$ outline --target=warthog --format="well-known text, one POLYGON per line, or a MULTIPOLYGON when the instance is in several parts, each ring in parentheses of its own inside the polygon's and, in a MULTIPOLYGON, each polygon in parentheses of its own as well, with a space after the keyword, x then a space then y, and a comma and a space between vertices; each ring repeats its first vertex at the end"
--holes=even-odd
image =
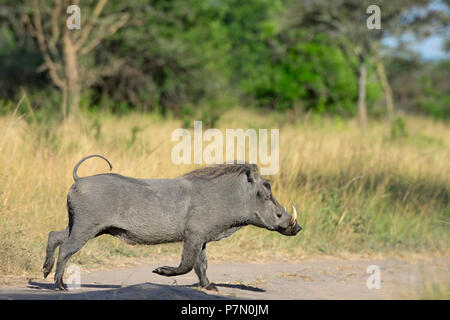
POLYGON ((100 235, 107 234, 117 237, 131 244, 157 244, 184 241, 181 262, 178 267, 165 266, 157 268, 152 272, 166 276, 182 275, 194 269, 199 279, 200 287, 217 290, 206 276, 207 263, 206 252, 206 243, 219 240, 232 234, 246 225, 253 225, 293 237, 302 229, 296 221, 296 212, 293 206, 293 217, 274 199, 269 181, 260 177, 257 165, 251 164, 225 164, 198 169, 173 179, 137 179, 112 173, 102 174, 79 178, 76 172, 81 163, 90 157, 101 157, 113 168, 107 159, 99 155, 90 155, 78 162, 73 171, 74 184, 70 188, 67 198, 68 226, 63 230, 49 233, 43 272, 46 278, 51 271, 54 263, 54 255, 56 248, 60 246, 55 275, 55 284, 59 289, 64 290, 63 276, 65 266, 69 258, 83 247, 87 241, 100 235))

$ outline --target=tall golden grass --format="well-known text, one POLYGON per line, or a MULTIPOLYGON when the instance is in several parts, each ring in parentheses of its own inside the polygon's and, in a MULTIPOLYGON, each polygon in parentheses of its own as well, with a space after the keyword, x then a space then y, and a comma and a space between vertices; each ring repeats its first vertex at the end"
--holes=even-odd
MULTIPOLYGON (((279 202, 288 206, 292 201, 299 210, 299 222, 305 229, 296 237, 288 237, 253 227, 247 227, 229 238, 208 246, 208 256, 217 259, 293 259, 312 254, 369 254, 441 252, 447 254, 449 245, 450 133, 449 125, 418 117, 407 117, 406 122, 407 135, 392 138, 390 125, 381 121, 372 123, 363 138, 356 123, 335 118, 321 118, 314 116, 303 116, 296 118, 276 114, 268 116, 242 109, 233 109, 223 115, 217 126, 221 130, 228 128, 280 128, 280 171, 271 178, 274 193, 279 202)), ((135 114, 119 117, 108 114, 84 115, 80 121, 59 123, 49 120, 38 120, 31 114, 24 116, 11 114, 0 118, 0 275, 27 275, 39 273, 43 262, 48 233, 53 230, 62 230, 67 226, 66 195, 72 183, 72 169, 76 162, 84 156, 95 153, 105 155, 114 165, 114 172, 129 176, 147 178, 173 178, 193 169, 193 165, 174 165, 171 160, 172 147, 177 143, 170 141, 172 131, 181 126, 181 121, 161 118, 154 114, 135 114)), ((179 256, 181 249, 179 244, 131 247, 108 235, 90 241, 72 260, 84 265, 95 266, 127 261, 127 257, 179 256)), ((78 175, 85 176, 109 171, 106 163, 99 159, 90 159, 79 168, 78 175)))

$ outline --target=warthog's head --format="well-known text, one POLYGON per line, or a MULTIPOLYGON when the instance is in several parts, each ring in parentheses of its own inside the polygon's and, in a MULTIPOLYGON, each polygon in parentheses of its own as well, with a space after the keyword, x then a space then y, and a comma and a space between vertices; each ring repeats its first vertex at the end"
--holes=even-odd
POLYGON ((222 180, 222 183, 217 183, 217 185, 226 186, 226 191, 222 190, 221 192, 226 192, 225 198, 229 198, 233 203, 229 206, 234 207, 241 220, 248 224, 254 225, 260 227, 273 231, 277 231, 284 235, 293 236, 303 229, 297 224, 297 214, 295 209, 292 205, 293 214, 291 215, 281 206, 272 194, 270 182, 259 175, 259 170, 257 164, 222 164, 215 166, 200 168, 183 176, 187 178, 199 178, 212 181, 220 177, 224 177, 232 180, 222 180))
POLYGON ((256 165, 249 165, 249 169, 246 171, 248 186, 248 191, 246 205, 250 215, 250 223, 256 226, 265 228, 272 231, 277 231, 284 235, 293 236, 303 229, 297 222, 297 213, 295 207, 292 205, 293 212, 291 216, 285 208, 280 205, 272 193, 270 182, 259 175, 258 168, 256 165))

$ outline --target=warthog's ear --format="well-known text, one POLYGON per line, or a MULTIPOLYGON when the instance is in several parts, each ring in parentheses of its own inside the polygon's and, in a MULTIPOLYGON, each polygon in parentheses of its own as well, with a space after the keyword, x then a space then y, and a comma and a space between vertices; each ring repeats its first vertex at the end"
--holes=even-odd
POLYGON ((253 183, 254 183, 259 175, 259 171, 257 165, 255 164, 249 164, 245 171, 247 178, 248 182, 253 183))

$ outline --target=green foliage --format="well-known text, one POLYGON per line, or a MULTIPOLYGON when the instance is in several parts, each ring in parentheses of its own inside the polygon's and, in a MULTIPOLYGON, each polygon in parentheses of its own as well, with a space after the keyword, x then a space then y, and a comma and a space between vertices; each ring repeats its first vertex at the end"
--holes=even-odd
POLYGON ((36 69, 43 63, 43 59, 36 45, 28 38, 24 39, 19 42, 16 38, 12 29, 0 20, 0 98, 14 100, 20 93, 21 86, 26 86, 30 89, 43 89, 48 81, 47 74, 36 72, 36 69))
POLYGON ((430 73, 424 75, 420 78, 424 95, 417 98, 417 103, 425 113, 426 113, 437 119, 450 120, 450 88, 448 82, 448 73, 450 69, 450 61, 444 61, 435 65, 432 69, 430 73))
POLYGON ((192 128, 193 122, 195 120, 202 120, 202 125, 204 129, 211 128, 215 127, 220 118, 220 114, 221 110, 220 108, 206 107, 199 108, 196 110, 189 106, 183 106, 181 110, 181 114, 182 124, 183 128, 192 128))
POLYGON ((206 128, 211 128, 215 127, 220 117, 219 113, 215 111, 216 110, 212 108, 208 108, 202 112, 201 120, 203 125, 206 128))
POLYGON ((102 135, 101 128, 101 124, 98 118, 95 118, 90 127, 90 129, 91 131, 92 129, 94 138, 97 142, 101 140, 102 135))
MULTIPOLYGON (((101 28, 106 20, 113 20, 123 13, 129 14, 130 18, 127 23, 110 36, 104 38, 91 52, 80 58, 79 67, 90 71, 88 79, 82 78, 81 109, 88 112, 107 111, 124 115, 133 110, 158 111, 164 117, 177 116, 186 124, 194 117, 200 117, 208 127, 217 122, 224 106, 240 105, 261 107, 267 110, 283 112, 292 109, 320 114, 327 113, 343 116, 353 116, 357 113, 356 102, 358 94, 356 71, 359 61, 358 52, 360 44, 350 34, 337 36, 332 30, 318 28, 306 18, 296 22, 302 14, 290 0, 202 0, 189 2, 182 0, 123 1, 109 0, 95 28, 101 28)), ((48 109, 61 113, 62 92, 53 84, 36 40, 24 22, 34 14, 29 2, 3 0, 1 15, 9 18, 0 21, 0 112, 10 112, 21 97, 21 87, 28 92, 33 109, 48 109)), ((396 100, 409 99, 407 108, 425 113, 440 119, 449 119, 448 71, 448 60, 429 68, 422 65, 417 74, 413 74, 411 65, 397 62, 388 67, 388 78, 392 83, 396 100)), ((377 115, 381 117, 385 110, 381 105, 383 94, 368 57, 367 99, 370 116, 377 115)), ((90 1, 83 3, 83 12, 92 12, 97 2, 90 1)), ((50 41, 51 25, 48 19, 43 22, 50 41)), ((392 4, 382 10, 399 10, 398 6, 392 4)), ((51 17, 50 10, 41 10, 44 18, 51 17)), ((343 10, 341 5, 332 3, 332 9, 343 10)), ((326 2, 315 3, 319 9, 326 2)), ((46 5, 50 6, 55 2, 47 0, 46 5)), ((370 35, 364 26, 363 34, 370 35)))
MULTIPOLYGON (((253 79, 246 79, 244 86, 248 93, 253 93, 259 105, 272 107, 279 110, 291 109, 299 101, 303 101, 305 110, 312 110, 319 113, 328 112, 346 115, 351 115, 355 113, 355 100, 357 96, 356 80, 339 49, 327 43, 327 37, 320 35, 309 41, 297 41, 285 48, 285 53, 281 54, 275 61, 267 61, 266 66, 258 76, 253 79)), ((302 35, 294 32, 290 37, 300 39, 302 35)))
POLYGON ((400 117, 396 117, 392 122, 391 127, 391 132, 390 130, 391 135, 391 139, 395 139, 404 138, 408 136, 408 135, 406 127, 406 122, 404 118, 400 117))
POLYGON ((130 131, 131 131, 131 136, 129 140, 127 142, 127 148, 131 148, 134 145, 139 134, 139 133, 143 131, 144 127, 134 126, 133 126, 130 131))
POLYGON ((131 108, 138 107, 145 110, 158 110, 167 115, 167 109, 180 117, 182 105, 197 104, 205 100, 214 98, 216 92, 224 89, 226 68, 224 59, 228 45, 224 35, 223 26, 214 19, 220 13, 221 7, 216 7, 209 1, 189 2, 178 0, 168 2, 155 0, 148 4, 136 0, 126 2, 116 1, 107 9, 112 13, 119 10, 133 13, 133 22, 121 29, 110 39, 103 44, 104 48, 97 58, 111 65, 120 61, 125 64, 117 72, 103 79, 106 94, 116 101, 120 101, 120 113, 125 103, 131 108))
POLYGON ((405 110, 428 115, 438 119, 446 121, 450 120, 450 82, 448 77, 450 66, 450 61, 446 60, 426 63, 415 58, 416 57, 397 57, 390 60, 388 71, 388 78, 390 79, 394 95, 396 96, 398 106, 405 110))

